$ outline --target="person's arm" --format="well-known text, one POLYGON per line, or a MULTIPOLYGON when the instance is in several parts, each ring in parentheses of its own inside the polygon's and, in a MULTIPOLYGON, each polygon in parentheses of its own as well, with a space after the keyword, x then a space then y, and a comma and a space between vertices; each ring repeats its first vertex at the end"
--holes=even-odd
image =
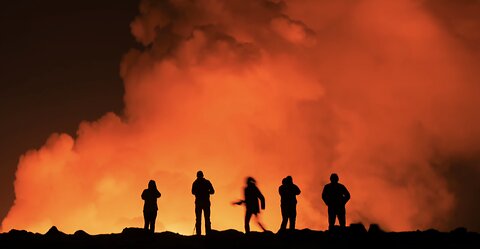
POLYGON ((261 209, 264 210, 266 205, 265 204, 265 199, 263 195, 257 187, 257 195, 260 200, 261 204, 261 209))
POLYGON ((196 195, 196 191, 197 193, 196 188, 196 184, 194 183, 196 183, 195 181, 192 185, 192 190, 191 191, 193 195, 196 195))
POLYGON ((215 191, 213 187, 213 186, 209 180, 208 184, 209 182, 209 192, 212 196, 215 192, 215 191))
POLYGON ((157 188, 156 191, 156 198, 160 198, 161 196, 161 194, 158 190, 157 188))
POLYGON ((327 206, 328 206, 328 195, 327 191, 328 192, 327 188, 329 187, 325 186, 324 187, 322 193, 322 199, 327 206))
POLYGON ((239 200, 231 203, 235 205, 240 205, 245 204, 245 200, 239 200))
POLYGON ((299 195, 301 192, 301 191, 297 185, 294 185, 295 191, 295 195, 299 195))
POLYGON ((343 187, 344 189, 344 202, 345 204, 349 201, 351 197, 349 192, 345 186, 343 187))
POLYGON ((144 190, 141 195, 141 197, 144 201, 146 197, 146 190, 144 190))

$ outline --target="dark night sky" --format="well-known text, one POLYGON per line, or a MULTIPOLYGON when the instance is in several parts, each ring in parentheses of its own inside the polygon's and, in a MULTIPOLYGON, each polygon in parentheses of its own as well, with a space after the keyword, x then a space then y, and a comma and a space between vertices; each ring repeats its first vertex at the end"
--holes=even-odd
POLYGON ((118 113, 122 111, 123 86, 119 74, 119 66, 122 56, 136 44, 130 33, 129 24, 138 12, 138 0, 67 1, 61 0, 33 0, 31 1, 3 1, 0 10, 0 29, 2 33, 0 41, 0 114, 2 118, 0 125, 0 221, 5 216, 14 198, 13 189, 13 180, 19 156, 28 150, 40 147, 52 132, 64 132, 74 135, 81 120, 95 120, 107 112, 112 111, 118 113))

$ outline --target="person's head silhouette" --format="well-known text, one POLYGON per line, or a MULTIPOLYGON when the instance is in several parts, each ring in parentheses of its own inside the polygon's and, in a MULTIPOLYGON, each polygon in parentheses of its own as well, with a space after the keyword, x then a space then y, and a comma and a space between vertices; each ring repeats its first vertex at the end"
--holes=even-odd
POLYGON ((338 183, 339 179, 338 175, 336 173, 332 173, 330 177, 330 181, 333 183, 338 183))
POLYGON ((148 184, 148 189, 156 189, 156 184, 154 180, 150 180, 148 184))
POLYGON ((251 185, 255 185, 256 182, 254 178, 252 177, 248 177, 246 182, 248 186, 249 185, 250 186, 251 185))
POLYGON ((293 184, 293 178, 291 176, 287 176, 285 179, 285 183, 288 184, 293 184))
POLYGON ((197 178, 203 178, 204 176, 203 172, 202 171, 198 171, 197 174, 197 178))

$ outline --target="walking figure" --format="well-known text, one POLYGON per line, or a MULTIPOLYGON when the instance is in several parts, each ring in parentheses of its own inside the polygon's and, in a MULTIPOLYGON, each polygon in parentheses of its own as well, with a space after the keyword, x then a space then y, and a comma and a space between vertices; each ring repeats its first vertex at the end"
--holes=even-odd
POLYGON ((195 197, 195 210, 196 220, 195 227, 197 235, 201 235, 201 216, 203 211, 205 222, 205 230, 207 235, 211 232, 210 211, 210 195, 215 193, 214 189, 210 181, 204 178, 204 175, 202 171, 197 171, 197 179, 193 182, 192 187, 192 193, 195 197))
POLYGON ((282 180, 282 184, 279 188, 279 193, 281 197, 281 207, 282 221, 280 231, 286 230, 287 223, 290 221, 290 230, 295 230, 296 214, 296 209, 297 201, 296 196, 300 194, 301 192, 297 185, 294 184, 291 176, 288 176, 282 180))
POLYGON ((265 208, 265 199, 264 197, 256 185, 255 179, 249 176, 246 181, 247 185, 244 190, 244 200, 233 203, 237 205, 245 204, 246 208, 245 218, 244 220, 245 232, 248 233, 250 232, 250 227, 249 223, 252 215, 256 215, 255 216, 257 223, 263 231, 267 231, 263 225, 260 221, 259 215, 260 211, 260 207, 263 211, 265 208), (258 204, 260 200, 260 205, 258 204))
POLYGON ((328 207, 328 216, 329 230, 333 230, 335 223, 337 217, 341 228, 345 228, 346 222, 346 211, 345 207, 346 203, 350 200, 350 194, 346 187, 339 183, 339 178, 337 174, 333 173, 330 177, 330 182, 324 186, 322 194, 322 198, 325 203, 328 207))
POLYGON ((149 232, 154 233, 155 229, 155 222, 157 214, 158 208, 157 203, 157 199, 160 198, 161 194, 158 190, 156 184, 154 180, 150 180, 148 184, 148 188, 142 191, 141 197, 144 201, 143 213, 144 217, 144 229, 147 231, 151 231, 149 232))

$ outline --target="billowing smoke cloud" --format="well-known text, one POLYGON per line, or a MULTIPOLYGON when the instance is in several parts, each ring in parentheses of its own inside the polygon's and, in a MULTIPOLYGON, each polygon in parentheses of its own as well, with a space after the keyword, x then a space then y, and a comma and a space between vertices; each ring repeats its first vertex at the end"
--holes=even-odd
POLYGON ((4 230, 16 228, 45 232, 52 224, 67 232, 83 229, 93 233, 117 232, 127 226, 143 226, 140 194, 150 179, 156 180, 161 193, 157 225, 159 229, 191 234, 194 222, 193 201, 190 189, 197 170, 202 169, 218 191, 212 198, 212 221, 214 229, 243 229, 243 208, 231 206, 231 201, 241 198, 245 177, 254 176, 267 199, 267 208, 262 217, 268 228, 277 231, 280 221, 278 187, 283 177, 290 174, 302 190, 298 206, 298 228, 326 229, 326 209, 321 199, 321 191, 331 172, 338 172, 340 179, 351 191, 352 199, 347 208, 347 222, 378 223, 387 230, 404 230, 434 228, 449 229, 459 226, 480 230, 478 207, 480 156, 480 105, 478 16, 471 14, 457 18, 463 10, 479 8, 479 1, 415 1, 392 1, 374 0, 352 1, 255 1, 233 0, 229 1, 143 0, 140 7, 140 14, 131 24, 132 33, 145 48, 126 53, 121 65, 121 74, 125 83, 125 111, 120 117, 110 112, 98 121, 81 123, 76 139, 64 134, 54 134, 41 149, 27 152, 20 160, 15 183, 16 201, 2 224, 4 230))

